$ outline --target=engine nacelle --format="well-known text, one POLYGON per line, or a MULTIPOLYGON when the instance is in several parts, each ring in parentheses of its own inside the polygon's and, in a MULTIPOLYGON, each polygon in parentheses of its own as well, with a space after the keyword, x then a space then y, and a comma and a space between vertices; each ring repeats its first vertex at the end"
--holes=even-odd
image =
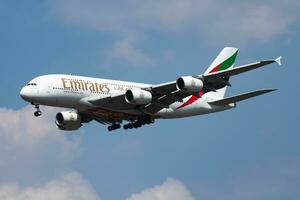
POLYGON ((177 79, 176 84, 177 89, 178 89, 184 92, 189 93, 195 93, 201 91, 203 88, 203 81, 199 79, 194 78, 190 76, 184 76, 177 79))
POLYGON ((58 129, 63 130, 70 131, 79 129, 81 126, 82 119, 80 115, 79 116, 76 112, 70 111, 64 111, 56 114, 56 122, 55 122, 58 129))
POLYGON ((138 105, 145 105, 151 103, 152 99, 152 95, 151 92, 144 90, 136 88, 132 88, 132 89, 127 90, 125 95, 125 99, 127 103, 138 105))

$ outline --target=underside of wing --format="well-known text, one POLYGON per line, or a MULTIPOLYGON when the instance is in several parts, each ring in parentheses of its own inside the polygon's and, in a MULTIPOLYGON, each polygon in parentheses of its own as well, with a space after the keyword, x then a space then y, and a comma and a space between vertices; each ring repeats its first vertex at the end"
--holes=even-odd
POLYGON ((121 93, 120 93, 109 96, 103 98, 95 97, 88 98, 86 101, 87 101, 93 105, 99 107, 111 110, 116 110, 114 111, 123 110, 131 110, 136 108, 136 105, 130 104, 126 102, 125 97, 125 92, 121 93))
POLYGON ((135 114, 155 114, 160 110, 164 108, 168 108, 171 104, 177 101, 182 102, 184 98, 191 95, 191 94, 183 92, 177 89, 176 85, 176 81, 172 81, 174 82, 169 82, 161 84, 155 85, 145 88, 140 88, 138 89, 151 92, 152 98, 150 103, 142 105, 137 105, 131 104, 127 102, 125 97, 126 93, 125 92, 102 98, 95 97, 91 97, 85 100, 95 106, 106 109, 114 111, 121 111, 126 112, 130 111, 130 113, 135 114))
POLYGON ((143 108, 145 112, 152 114, 154 114, 164 108, 168 108, 169 106, 175 102, 182 102, 184 98, 191 95, 191 94, 183 92, 177 89, 175 80, 174 82, 170 82, 162 84, 157 85, 152 87, 151 90, 154 95, 153 97, 154 97, 151 103, 147 105, 143 108))
POLYGON ((262 89, 260 90, 259 90, 247 93, 242 94, 235 96, 229 97, 219 100, 209 102, 209 104, 214 105, 227 105, 233 103, 237 103, 237 102, 245 100, 256 96, 271 92, 277 90, 275 89, 262 89))
POLYGON ((122 123, 122 121, 132 121, 137 119, 138 117, 138 115, 136 115, 124 112, 117 111, 113 111, 108 109, 104 109, 99 107, 93 107, 95 108, 90 108, 83 110, 78 110, 78 112, 86 122, 88 122, 92 120, 94 120, 102 124, 109 124, 122 123))

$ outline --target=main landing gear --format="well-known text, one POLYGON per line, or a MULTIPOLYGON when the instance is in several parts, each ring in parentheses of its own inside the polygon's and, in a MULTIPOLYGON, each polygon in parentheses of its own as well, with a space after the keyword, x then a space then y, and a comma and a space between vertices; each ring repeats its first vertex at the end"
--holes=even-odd
POLYGON ((154 123, 154 119, 148 118, 144 118, 128 124, 126 124, 123 126, 124 130, 135 128, 139 128, 147 124, 148 125, 149 125, 154 123))
MULTIPOLYGON (((153 118, 146 116, 148 117, 144 117, 137 120, 131 123, 126 124, 123 126, 124 130, 135 128, 138 128, 143 126, 147 124, 148 125, 152 124, 154 123, 154 119, 151 119, 153 118)), ((110 126, 107 127, 108 131, 111 131, 122 128, 120 124, 114 124, 110 126)))
POLYGON ((41 116, 42 114, 41 110, 40 109, 38 104, 33 104, 35 107, 36 111, 34 112, 34 116, 37 117, 41 116))
POLYGON ((114 124, 110 126, 109 125, 107 129, 109 130, 107 131, 112 131, 118 129, 122 128, 121 127, 121 125, 119 124, 114 124))

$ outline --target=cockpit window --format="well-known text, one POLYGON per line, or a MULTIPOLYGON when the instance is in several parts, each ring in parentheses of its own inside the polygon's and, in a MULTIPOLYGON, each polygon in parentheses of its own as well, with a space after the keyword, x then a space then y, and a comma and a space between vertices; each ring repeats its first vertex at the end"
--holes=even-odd
POLYGON ((30 85, 34 86, 38 85, 35 83, 28 83, 27 86, 31 86, 30 85))

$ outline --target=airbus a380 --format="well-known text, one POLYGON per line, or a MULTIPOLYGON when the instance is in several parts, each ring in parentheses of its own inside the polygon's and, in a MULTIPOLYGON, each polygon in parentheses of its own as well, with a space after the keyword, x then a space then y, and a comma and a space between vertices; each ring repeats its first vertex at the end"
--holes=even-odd
POLYGON ((109 131, 121 128, 121 123, 126 122, 123 126, 124 129, 128 129, 137 128, 147 124, 152 124, 157 119, 166 119, 187 117, 205 114, 227 110, 235 107, 237 102, 256 96, 264 94, 276 90, 274 89, 262 89, 230 97, 224 97, 227 87, 230 86, 229 77, 242 73, 273 63, 277 63, 281 66, 281 58, 260 61, 237 67, 233 67, 239 50, 232 47, 225 47, 216 58, 204 73, 200 75, 184 76, 180 77, 175 81, 168 82, 155 85, 94 78, 60 74, 39 76, 30 81, 20 92, 21 97, 35 106, 34 116, 39 116, 42 114, 40 110, 39 105, 70 108, 70 111, 63 111, 56 114, 56 125, 59 129, 71 131, 79 129, 83 123, 87 123, 93 120, 108 126, 109 131))

